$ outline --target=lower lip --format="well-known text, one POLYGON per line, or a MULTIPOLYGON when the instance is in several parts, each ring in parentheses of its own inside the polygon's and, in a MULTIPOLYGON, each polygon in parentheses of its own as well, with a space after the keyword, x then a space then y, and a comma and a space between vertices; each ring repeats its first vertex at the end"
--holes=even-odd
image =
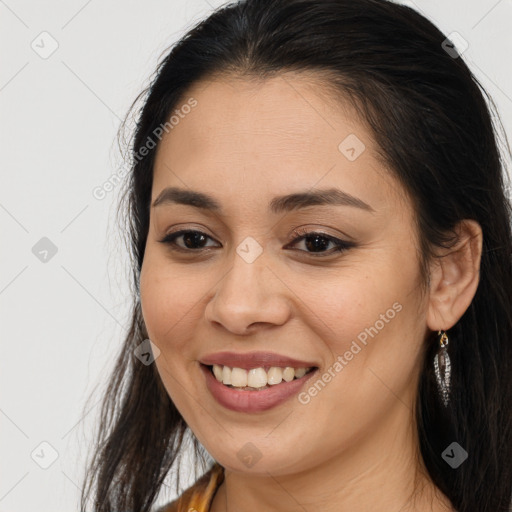
POLYGON ((312 371, 301 378, 288 382, 283 382, 266 389, 260 391, 240 390, 229 387, 216 380, 209 367, 200 363, 201 370, 205 376, 206 380, 206 385, 210 392, 219 404, 233 411, 251 413, 263 411, 270 409, 279 405, 292 396, 298 393, 301 389, 317 371, 318 369, 312 371))

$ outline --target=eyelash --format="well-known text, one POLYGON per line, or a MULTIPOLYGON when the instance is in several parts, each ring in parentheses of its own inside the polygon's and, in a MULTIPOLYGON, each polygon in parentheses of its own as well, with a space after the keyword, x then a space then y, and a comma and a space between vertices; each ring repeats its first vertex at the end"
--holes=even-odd
MULTIPOLYGON (((309 231, 303 228, 300 228, 293 231, 293 234, 297 236, 286 244, 288 245, 297 243, 308 237, 311 237, 316 235, 326 239, 335 244, 335 248, 325 252, 317 253, 300 250, 314 257, 324 257, 343 252, 356 245, 352 242, 344 241, 321 232, 309 231)), ((206 236, 208 238, 213 239, 201 231, 188 229, 186 230, 182 230, 169 234, 159 241, 170 246, 171 250, 181 252, 191 253, 192 252, 198 253, 206 248, 191 249, 180 247, 176 244, 175 240, 187 233, 195 233, 206 236)))

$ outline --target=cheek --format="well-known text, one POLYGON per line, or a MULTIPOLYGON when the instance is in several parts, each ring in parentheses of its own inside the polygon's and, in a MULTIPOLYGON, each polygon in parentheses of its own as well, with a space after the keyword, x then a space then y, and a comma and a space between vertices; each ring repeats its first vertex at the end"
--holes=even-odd
POLYGON ((409 374, 415 363, 419 348, 418 340, 422 339, 422 325, 420 319, 422 315, 418 268, 413 259, 406 260, 398 254, 383 253, 379 257, 367 262, 361 261, 356 269, 346 268, 336 276, 332 275, 313 280, 306 277, 297 281, 294 290, 304 303, 299 314, 303 320, 307 319, 322 348, 334 361, 338 355, 344 357, 345 385, 350 386, 357 381, 351 377, 372 379, 372 375, 365 370, 369 367, 385 368, 390 380, 394 380, 393 372, 400 370, 401 377, 409 374))
POLYGON ((325 437, 340 442, 339 433, 344 432, 346 442, 369 431, 396 405, 401 406, 397 397, 406 402, 408 393, 414 392, 414 378, 419 346, 414 330, 418 322, 418 310, 411 292, 411 284, 406 284, 407 279, 379 279, 379 273, 372 274, 368 278, 363 274, 358 278, 340 280, 335 284, 325 285, 311 294, 302 314, 307 315, 322 347, 321 351, 330 355, 330 361, 326 360, 327 366, 310 387, 306 388, 300 398, 303 409, 314 417, 325 437))
POLYGON ((201 282, 185 271, 179 271, 167 263, 150 256, 145 259, 141 270, 140 287, 141 309, 150 339, 162 347, 168 343, 170 339, 177 340, 183 340, 182 332, 186 332, 186 327, 196 320, 198 304, 205 291, 201 287, 201 282))
POLYGON ((398 292, 395 287, 389 285, 382 277, 378 277, 381 273, 372 269, 368 270, 358 268, 357 270, 345 269, 340 270, 338 275, 325 275, 321 279, 304 277, 300 279, 294 278, 294 291, 301 300, 296 303, 301 303, 305 306, 300 314, 312 323, 313 330, 320 334, 322 339, 329 343, 332 349, 342 353, 347 350, 351 340, 356 338, 359 333, 379 320, 379 315, 385 312, 392 307, 398 296, 398 292))
POLYGON ((190 416, 190 393, 183 390, 192 388, 192 368, 196 363, 193 343, 189 343, 194 334, 193 325, 197 323, 200 308, 199 301, 206 291, 200 289, 200 283, 187 272, 179 271, 166 261, 159 261, 159 257, 146 253, 140 277, 140 293, 142 314, 149 337, 159 348, 161 352, 155 363, 163 384, 178 410, 185 417, 190 416))

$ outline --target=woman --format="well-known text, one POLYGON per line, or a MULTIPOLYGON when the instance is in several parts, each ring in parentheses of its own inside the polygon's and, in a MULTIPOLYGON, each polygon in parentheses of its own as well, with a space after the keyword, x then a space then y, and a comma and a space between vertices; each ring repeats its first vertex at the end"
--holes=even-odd
POLYGON ((206 464, 203 447, 214 462, 198 481, 162 511, 273 510, 487 512, 508 511, 512 490, 511 331, 512 327, 511 216, 495 129, 483 91, 451 41, 415 10, 383 0, 246 0, 223 7, 189 32, 163 60, 153 83, 144 96, 131 153, 133 165, 122 213, 127 212, 135 289, 132 324, 113 374, 105 401, 97 451, 90 467, 82 503, 93 497, 96 510, 150 511, 171 467, 178 467, 187 434, 191 435, 197 455, 206 464))

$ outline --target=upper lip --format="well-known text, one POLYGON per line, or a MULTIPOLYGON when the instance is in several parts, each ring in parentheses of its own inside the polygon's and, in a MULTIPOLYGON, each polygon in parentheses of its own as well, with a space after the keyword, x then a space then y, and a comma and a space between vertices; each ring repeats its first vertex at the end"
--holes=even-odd
POLYGON ((261 367, 285 367, 302 368, 317 367, 315 363, 299 360, 286 356, 270 352, 263 352, 258 352, 239 353, 231 352, 221 352, 209 354, 203 357, 199 361, 203 364, 209 366, 215 364, 226 366, 233 368, 251 369, 261 367))

